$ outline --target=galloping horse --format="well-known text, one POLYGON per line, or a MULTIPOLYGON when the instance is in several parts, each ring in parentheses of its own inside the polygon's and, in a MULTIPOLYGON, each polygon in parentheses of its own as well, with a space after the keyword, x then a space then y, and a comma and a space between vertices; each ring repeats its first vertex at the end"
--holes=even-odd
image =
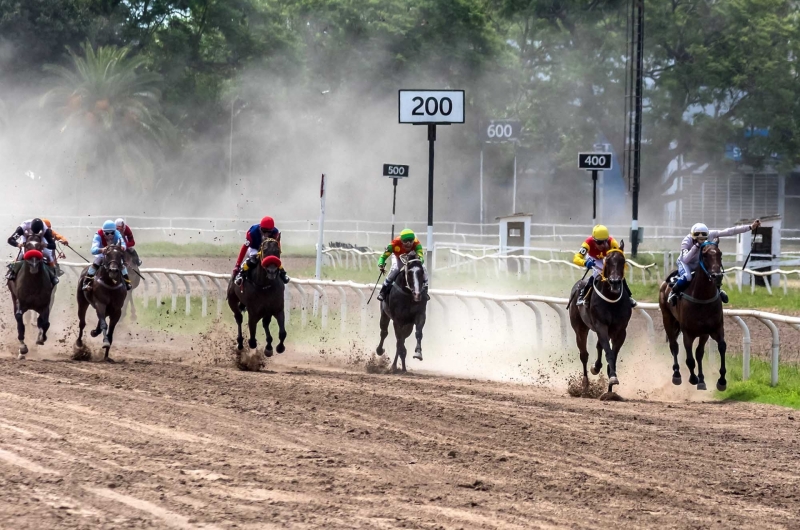
POLYGON ((689 384, 696 385, 698 390, 707 390, 702 367, 705 345, 710 336, 717 342, 720 355, 720 377, 716 385, 717 390, 723 391, 727 388, 725 362, 726 344, 724 337, 723 309, 719 291, 723 278, 722 255, 717 242, 707 241, 701 245, 700 271, 693 275, 691 282, 674 307, 667 301, 672 287, 669 281, 676 273, 671 274, 661 286, 659 296, 659 304, 666 333, 673 359, 673 384, 680 385, 682 381, 678 360, 679 346, 677 340, 679 334, 683 333, 683 341, 686 352, 686 363, 690 373, 689 384), (696 354, 698 374, 694 374, 695 360, 691 352, 695 338, 699 338, 696 354))
POLYGON ((243 338, 242 329, 243 317, 242 313, 246 310, 249 314, 248 319, 249 335, 248 345, 252 350, 257 347, 256 335, 258 322, 262 320, 268 343, 263 354, 270 358, 273 354, 272 344, 273 340, 269 330, 271 319, 275 318, 279 326, 278 343, 276 350, 279 354, 285 351, 284 341, 287 335, 285 328, 284 298, 285 284, 277 277, 281 265, 279 244, 274 238, 265 238, 261 245, 259 253, 259 264, 248 275, 240 287, 235 284, 232 277, 228 284, 227 300, 235 318, 238 327, 237 344, 238 351, 243 349, 243 338))
POLYGON ((78 283, 77 294, 79 325, 78 337, 75 344, 76 348, 83 348, 84 344, 82 340, 85 323, 86 312, 90 304, 95 309, 98 319, 97 327, 89 333, 93 337, 97 337, 102 331, 103 337, 104 361, 113 362, 109 357, 109 351, 113 341, 113 335, 116 325, 120 319, 127 292, 122 276, 125 260, 125 253, 122 247, 114 245, 104 248, 104 260, 92 282, 91 289, 87 291, 83 289, 88 268, 83 270, 78 283), (106 321, 107 316, 109 320, 108 325, 106 321))
POLYGON ((414 358, 422 361, 421 343, 423 335, 422 331, 426 321, 426 314, 427 296, 422 291, 424 280, 423 265, 415 250, 405 255, 400 256, 402 268, 393 285, 388 297, 381 304, 380 335, 380 342, 376 350, 377 355, 382 355, 385 351, 383 347, 384 341, 388 334, 389 320, 393 322, 397 346, 396 353, 392 367, 392 371, 396 371, 398 356, 402 364, 402 372, 406 372, 406 349, 404 343, 416 326, 417 343, 414 358))
POLYGON ((591 370, 592 375, 597 375, 602 367, 602 351, 606 354, 608 381, 608 392, 612 391, 614 385, 619 384, 616 369, 617 358, 626 338, 626 329, 632 315, 632 308, 623 288, 623 284, 626 262, 624 254, 624 241, 621 241, 619 250, 615 249, 610 250, 605 257, 601 276, 599 280, 594 282, 594 289, 586 294, 586 303, 581 306, 572 303, 583 285, 585 280, 578 281, 571 290, 569 310, 571 324, 576 335, 576 341, 583 366, 583 389, 587 389, 589 383, 587 369, 589 354, 586 347, 589 329, 597 333, 597 359, 591 370))
POLYGON ((47 332, 50 326, 49 317, 52 298, 55 288, 48 276, 42 268, 50 266, 43 260, 44 243, 40 235, 31 235, 27 239, 21 253, 24 261, 17 275, 16 280, 9 280, 7 284, 11 295, 18 332, 19 348, 18 360, 24 360, 29 348, 24 342, 25 328, 23 317, 29 309, 38 313, 37 324, 39 333, 36 344, 43 345, 47 339, 47 332))

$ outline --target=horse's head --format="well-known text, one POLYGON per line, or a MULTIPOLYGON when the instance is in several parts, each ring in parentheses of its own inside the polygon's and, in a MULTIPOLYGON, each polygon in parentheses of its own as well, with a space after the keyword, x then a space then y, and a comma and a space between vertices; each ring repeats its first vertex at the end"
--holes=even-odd
POLYGON ((403 272, 406 287, 411 293, 414 302, 420 302, 422 295, 422 290, 424 283, 424 271, 422 261, 414 250, 413 251, 406 254, 401 254, 400 259, 403 265, 403 272))
POLYGON ((38 234, 32 234, 26 238, 26 241, 23 248, 23 252, 27 252, 31 250, 37 250, 41 252, 45 247, 45 244, 42 235, 38 234))
POLYGON ((278 275, 281 265, 281 260, 276 256, 271 255, 264 257, 261 261, 260 266, 264 269, 268 281, 271 282, 275 281, 278 275))
POLYGON ((701 244, 701 265, 704 271, 717 287, 721 287, 724 273, 722 262, 722 253, 716 241, 707 241, 701 244))
POLYGON ((119 281, 125 262, 125 253, 122 247, 117 245, 112 245, 105 248, 104 253, 105 258, 103 266, 109 278, 110 279, 115 282, 119 281))
POLYGON ((280 245, 278 241, 273 238, 269 238, 265 237, 263 240, 259 249, 260 255, 262 259, 268 256, 273 256, 280 257, 281 253, 280 245))
POLYGON ((43 255, 41 251, 35 248, 33 248, 26 251, 23 256, 23 259, 29 272, 32 274, 38 274, 40 265, 43 261, 43 255))
POLYGON ((624 254, 624 241, 622 241, 619 249, 613 249, 609 251, 604 259, 603 270, 602 276, 604 281, 608 283, 610 290, 613 294, 620 294, 625 273, 626 261, 624 254))

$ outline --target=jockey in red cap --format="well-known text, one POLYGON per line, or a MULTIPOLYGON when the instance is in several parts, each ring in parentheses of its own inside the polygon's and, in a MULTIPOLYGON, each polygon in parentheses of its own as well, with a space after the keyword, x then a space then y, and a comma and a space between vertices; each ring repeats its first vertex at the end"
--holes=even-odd
MULTIPOLYGON (((240 286, 249 269, 258 265, 258 255, 262 242, 266 238, 276 239, 280 248, 281 236, 280 231, 275 227, 275 223, 272 217, 266 216, 261 219, 260 223, 252 225, 248 230, 246 236, 246 240, 239 253, 233 273, 236 276, 234 282, 240 286)), ((279 275, 284 283, 289 283, 289 278, 281 264, 279 275)))

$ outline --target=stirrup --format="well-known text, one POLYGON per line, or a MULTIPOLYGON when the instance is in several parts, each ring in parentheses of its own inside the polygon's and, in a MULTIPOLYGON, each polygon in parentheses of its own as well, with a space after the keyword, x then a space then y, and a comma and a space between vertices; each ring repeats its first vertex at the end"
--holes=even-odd
POLYGON ((242 285, 243 281, 243 276, 240 271, 234 279, 234 284, 240 286, 242 285))
POLYGON ((92 284, 94 280, 94 276, 86 276, 81 290, 88 291, 92 289, 92 284))
POLYGON ((727 304, 729 302, 729 298, 727 294, 724 290, 720 289, 719 291, 719 295, 721 300, 724 304, 727 304))
POLYGON ((676 307, 678 298, 678 294, 674 293, 676 292, 671 292, 667 300, 668 303, 674 307, 676 307))
POLYGON ((576 306, 581 306, 585 305, 585 297, 581 297, 579 296, 576 302, 576 306))
POLYGON ((633 297, 629 297, 630 303, 632 308, 633 308, 637 307, 638 303, 633 297))

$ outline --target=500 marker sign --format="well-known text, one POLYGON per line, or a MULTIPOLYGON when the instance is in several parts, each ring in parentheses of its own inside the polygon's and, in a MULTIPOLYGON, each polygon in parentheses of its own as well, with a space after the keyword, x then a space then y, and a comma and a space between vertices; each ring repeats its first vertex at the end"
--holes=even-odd
POLYGON ((415 124, 441 124, 464 123, 464 90, 399 90, 399 122, 415 124))
POLYGON ((409 176, 409 165, 383 164, 383 176, 395 178, 405 178, 409 176))
POLYGON ((612 158, 610 153, 579 153, 579 169, 592 170, 610 170, 612 167, 612 158))

